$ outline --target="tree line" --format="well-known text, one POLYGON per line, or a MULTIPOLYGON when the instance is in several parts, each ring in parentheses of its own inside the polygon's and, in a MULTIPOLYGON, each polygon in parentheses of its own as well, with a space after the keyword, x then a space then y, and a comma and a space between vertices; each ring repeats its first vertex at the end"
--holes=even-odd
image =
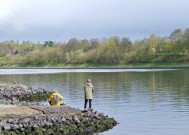
POLYGON ((150 37, 139 40, 132 41, 127 37, 119 38, 121 37, 113 36, 108 38, 98 39, 90 39, 92 40, 85 39, 79 40, 75 38, 70 39, 67 43, 49 41, 35 43, 29 41, 25 41, 21 43, 13 41, 14 40, 0 42, 0 66, 46 66, 69 65, 125 65, 141 63, 156 63, 179 62, 189 62, 189 29, 185 29, 183 32, 181 29, 175 29, 169 36, 165 37, 160 37, 153 33, 150 37))

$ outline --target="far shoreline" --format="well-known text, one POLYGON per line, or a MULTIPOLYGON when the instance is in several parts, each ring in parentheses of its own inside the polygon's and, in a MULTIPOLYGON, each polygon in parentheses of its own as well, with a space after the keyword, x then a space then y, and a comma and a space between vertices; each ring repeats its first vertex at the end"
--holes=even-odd
POLYGON ((181 65, 181 66, 179 65, 177 66, 108 66, 92 67, 81 67, 77 66, 69 67, 0 67, 0 69, 189 69, 189 65, 185 66, 181 65))

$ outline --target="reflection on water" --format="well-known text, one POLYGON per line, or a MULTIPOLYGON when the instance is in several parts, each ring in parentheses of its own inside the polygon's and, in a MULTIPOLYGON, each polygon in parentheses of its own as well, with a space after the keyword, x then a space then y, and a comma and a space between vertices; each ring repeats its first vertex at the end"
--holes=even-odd
POLYGON ((83 86, 87 79, 90 78, 95 87, 93 106, 94 109, 116 118, 120 124, 115 127, 111 130, 102 133, 98 133, 98 135, 123 135, 127 134, 132 135, 158 135, 162 134, 173 135, 188 135, 189 131, 188 127, 189 123, 189 70, 176 70, 158 71, 154 71, 146 72, 145 71, 109 72, 75 72, 69 73, 69 72, 45 74, 30 74, 0 75, 0 82, 14 82, 36 87, 42 87, 49 90, 56 89, 64 96, 64 102, 74 107, 82 109, 84 101, 83 86))

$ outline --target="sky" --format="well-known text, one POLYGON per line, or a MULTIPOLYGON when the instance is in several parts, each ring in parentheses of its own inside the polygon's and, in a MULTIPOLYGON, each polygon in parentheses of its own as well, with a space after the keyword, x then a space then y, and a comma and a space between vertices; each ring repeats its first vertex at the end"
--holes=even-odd
POLYGON ((155 34, 158 36, 169 36, 171 32, 179 28, 183 30, 189 28, 189 0, 0 0, 0 41, 14 40, 15 41, 40 41, 40 42, 52 40, 58 42, 66 42, 72 38, 82 39, 107 38, 112 36, 127 37, 133 40, 143 39, 144 37, 148 38, 151 34, 155 34))

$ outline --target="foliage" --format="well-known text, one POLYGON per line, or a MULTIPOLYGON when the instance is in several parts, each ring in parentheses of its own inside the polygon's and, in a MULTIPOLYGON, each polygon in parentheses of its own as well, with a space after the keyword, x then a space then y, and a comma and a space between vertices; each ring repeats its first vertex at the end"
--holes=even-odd
POLYGON ((154 63, 177 62, 189 62, 189 28, 183 31, 180 29, 176 29, 171 33, 169 37, 159 37, 153 34, 148 38, 146 38, 132 42, 129 38, 125 37, 121 38, 114 36, 108 38, 98 39, 90 39, 92 40, 85 39, 79 40, 75 38, 70 39, 67 43, 58 43, 51 41, 45 41, 44 44, 29 42, 31 41, 25 41, 21 43, 12 41, 6 41, 0 42, 0 67, 21 67, 31 66, 35 67, 44 66, 69 65, 123 65, 127 64, 148 63, 154 63))

